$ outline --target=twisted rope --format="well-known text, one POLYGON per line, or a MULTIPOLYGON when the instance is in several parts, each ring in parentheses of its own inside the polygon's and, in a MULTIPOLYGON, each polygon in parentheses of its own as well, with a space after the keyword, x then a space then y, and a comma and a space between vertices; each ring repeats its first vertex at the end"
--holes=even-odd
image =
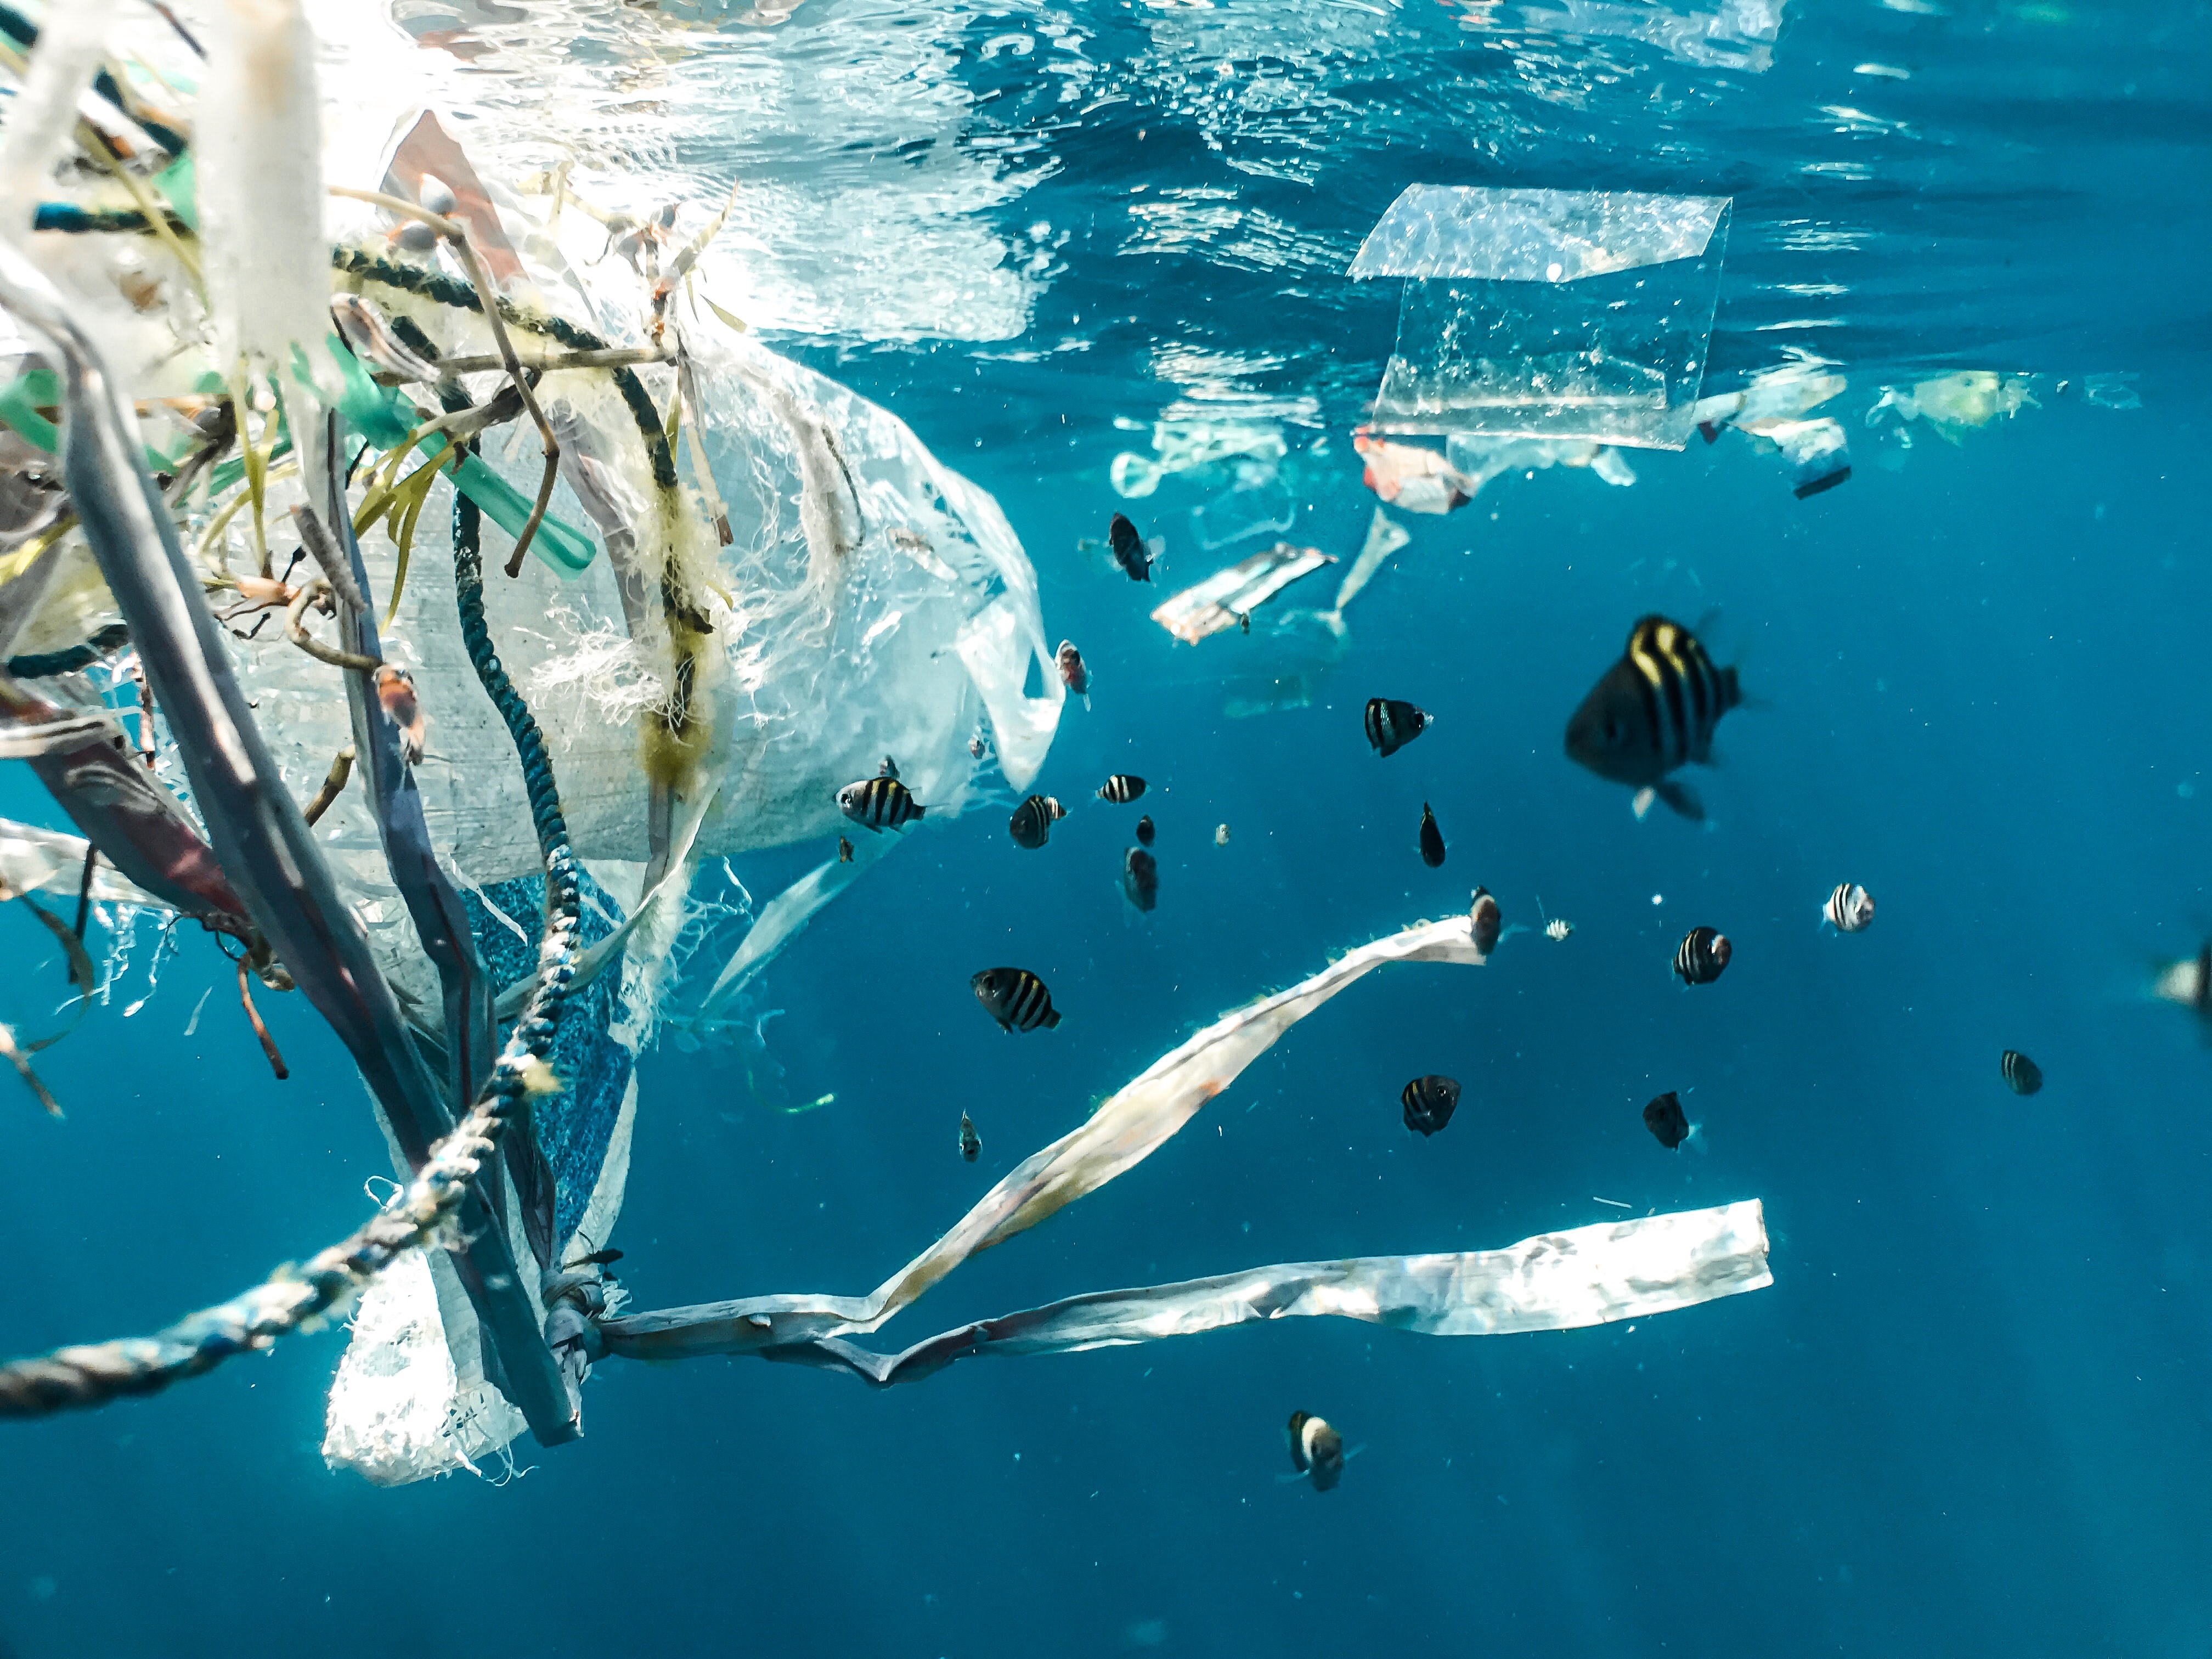
POLYGON ((543 733, 495 655, 483 615, 478 510, 465 496, 456 501, 453 532, 460 626, 471 665, 509 729, 522 765, 545 871, 548 911, 535 985, 485 1085, 462 1122, 434 1145, 410 1184, 364 1227, 297 1269, 280 1268, 269 1280, 222 1304, 197 1312, 151 1336, 68 1347, 0 1366, 0 1418, 30 1418, 156 1392, 209 1370, 235 1354, 269 1347, 280 1337, 314 1328, 340 1311, 402 1253, 433 1243, 448 1229, 469 1186, 495 1152, 520 1100, 543 1085, 544 1067, 576 968, 580 909, 576 868, 543 733))

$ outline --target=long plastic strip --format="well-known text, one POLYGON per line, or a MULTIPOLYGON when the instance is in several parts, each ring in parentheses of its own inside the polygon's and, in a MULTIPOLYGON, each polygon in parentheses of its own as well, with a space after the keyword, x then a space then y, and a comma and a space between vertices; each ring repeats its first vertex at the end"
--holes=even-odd
POLYGON ((759 1353, 762 1358, 849 1372, 879 1388, 918 1381, 970 1354, 1013 1356, 1072 1352, 1201 1333, 1241 1323, 1292 1317, 1336 1316, 1431 1335, 1461 1336, 1570 1329, 1668 1312, 1771 1285, 1762 1205, 1750 1199, 1712 1208, 1605 1223, 1535 1237, 1500 1250, 1283 1264, 1180 1283, 1090 1294, 945 1331, 895 1355, 877 1353, 831 1336, 759 1353))

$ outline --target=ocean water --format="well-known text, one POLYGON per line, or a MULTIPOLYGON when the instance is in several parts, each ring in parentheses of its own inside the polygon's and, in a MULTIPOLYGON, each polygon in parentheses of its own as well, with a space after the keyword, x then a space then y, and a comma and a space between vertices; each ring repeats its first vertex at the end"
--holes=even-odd
MULTIPOLYGON (((1340 1654, 1395 1647, 1535 1656, 2079 1654, 2198 1659, 2212 1650, 2211 1051, 2148 981, 2212 930, 2203 636, 2212 597, 2203 526, 2208 14, 2202 5, 1806 3, 1680 20, 1648 5, 1229 4, 626 11, 469 3, 400 9, 426 55, 468 30, 487 120, 524 119, 534 83, 599 91, 600 173, 758 212, 718 276, 776 347, 884 404, 1000 503, 1039 572, 1048 637, 1077 641, 1093 672, 1036 785, 1073 809, 1036 854, 1002 832, 1013 795, 920 829, 776 958, 756 988, 766 1048, 650 1050, 618 1244, 638 1308, 877 1284, 1021 1159, 1217 1014, 1488 886, 1517 933, 1481 969, 1389 968, 1308 1018, 1139 1168, 951 1278, 879 1345, 1086 1291, 1335 1256, 1487 1248, 1626 1214, 1762 1200, 1773 1285, 1674 1313, 1567 1333, 1449 1340, 1322 1318, 1012 1364, 981 1357, 899 1389, 742 1359, 597 1367, 578 1443, 392 1491, 324 1468, 318 1446, 342 1333, 301 1336, 165 1394, 0 1433, 0 1650, 14 1654, 1340 1654), (1235 482, 1220 465, 1125 500, 1109 475, 1161 419, 1257 422, 1280 433, 1291 540, 1351 560, 1376 507, 1351 445, 1396 337, 1399 284, 1343 276, 1366 230, 1408 183, 1720 193, 1735 203, 1704 385, 1712 393, 1812 356, 1841 376, 1851 477, 1806 500, 1743 434, 1626 455, 1632 486, 1568 465, 1497 477, 1449 516, 1395 515, 1413 538, 1347 612, 1348 644, 1302 707, 1231 719, 1224 685, 1267 668, 1274 614, 1327 602, 1331 569, 1194 647, 1147 619, 1158 599, 1273 538, 1205 550, 1193 514, 1235 482), (1650 814, 1563 756, 1565 719, 1648 611, 1692 622, 1754 699, 1723 721, 1703 824, 1650 814), (2032 403, 1950 434, 1869 415, 1884 392, 1966 369, 2027 377, 2032 403), (975 1012, 968 975, 1005 961, 1045 976, 1065 1023, 1010 1039, 975 1012), (1359 1450, 1334 1492, 1291 1482, 1282 1424, 1295 1409, 1325 1414, 1359 1450), (1152 589, 1082 547, 1121 509, 1168 544, 1152 589), (1404 1080, 1436 1071, 1465 1086, 1449 1129, 1421 1140, 1400 1122, 1404 1080), (1136 811, 1158 822, 1159 908, 1136 918, 1119 887, 1136 811), (1435 727, 1387 761, 1361 735, 1368 696, 1413 700, 1435 727), (1675 943, 1702 923, 1735 942, 1725 978, 1686 992, 1668 972, 1675 943), (1874 926, 1838 938, 1818 917, 1838 881, 1874 892, 1874 926), (1669 1154, 1639 1112, 1672 1088, 1702 1133, 1669 1154), (2048 1083, 2022 1099, 1999 1079, 2003 1049, 2030 1053, 2048 1083), (1091 798, 1112 770, 1151 781, 1140 808, 1091 798), (1414 845, 1425 800, 1449 844, 1433 871, 1414 845)), ((260 999, 295 1075, 273 1082, 234 1016, 228 964, 191 947, 39 1059, 66 1121, 0 1092, 0 1336, 10 1354, 155 1328, 357 1226, 389 1158, 346 1054, 299 997, 260 999)), ((52 945, 18 907, 0 914, 14 1006, 60 983, 52 945)), ((771 894, 825 856, 817 842, 736 860, 748 892, 771 894)), ((25 766, 6 764, 0 814, 59 825, 25 766)))

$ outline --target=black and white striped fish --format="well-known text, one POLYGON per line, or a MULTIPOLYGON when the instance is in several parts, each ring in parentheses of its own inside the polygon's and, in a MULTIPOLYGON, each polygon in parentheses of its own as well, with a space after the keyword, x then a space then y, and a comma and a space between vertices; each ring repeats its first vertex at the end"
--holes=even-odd
POLYGON ((1567 756, 1601 777, 1635 788, 1639 818, 1655 796, 1686 818, 1702 819, 1705 812, 1694 793, 1666 775, 1687 763, 1711 764, 1713 733, 1720 717, 1742 702, 1735 669, 1717 667, 1691 631, 1662 617, 1649 615, 1635 623, 1622 657, 1608 670, 1577 709, 1566 731, 1567 756))
POLYGON ((1709 926, 1692 928, 1682 941, 1674 959, 1674 971, 1688 987, 1714 983, 1729 965, 1733 950, 1728 939, 1709 926))
POLYGON ((1024 969, 1001 967, 979 971, 971 977, 971 989, 986 1012, 1008 1033, 1054 1028, 1060 1023, 1060 1013, 1053 1006, 1048 991, 1038 975, 1024 969))
POLYGON ((2024 1097, 2036 1094, 2043 1085, 2043 1077, 2039 1066, 2026 1055, 2017 1051, 2006 1049, 2001 1058, 2001 1074, 2008 1087, 2016 1095, 2024 1097))
POLYGON ((1822 912, 1824 920, 1842 933, 1855 933, 1865 929, 1873 919, 1875 908, 1875 902, 1864 888, 1854 884, 1846 883, 1837 885, 1826 901, 1822 912))
POLYGON ((1440 867, 1444 861, 1446 851, 1444 841, 1430 805, 1425 800, 1419 835, 1419 849, 1424 863, 1431 868, 1440 867))
POLYGON ((1428 1075, 1408 1081, 1401 1095, 1405 1126, 1427 1138, 1448 1126, 1460 1098, 1461 1085, 1455 1079, 1439 1075, 1428 1075))
POLYGON ((1153 844, 1156 832, 1153 822, 1148 815, 1141 816, 1135 827, 1135 834, 1138 840, 1143 846, 1149 847, 1153 844))
POLYGON ((837 804, 848 817, 874 832, 897 828, 924 817, 926 810, 893 773, 885 775, 850 784, 838 791, 837 804))
POLYGON ((1364 722, 1367 739, 1381 757, 1386 757, 1422 734, 1431 718, 1410 702, 1395 699, 1371 698, 1365 706, 1364 722))
POLYGON ((1018 806, 1010 818, 1010 835, 1018 847, 1030 850, 1040 849, 1048 842, 1051 823, 1066 816, 1066 811, 1055 798, 1032 794, 1018 806))
POLYGON ((975 1163, 979 1156, 981 1148, 980 1138, 969 1115, 963 1111, 960 1122, 958 1145, 960 1154, 964 1161, 975 1163))
POLYGON ((1140 776, 1117 774, 1110 775, 1097 792, 1098 798, 1115 805, 1125 805, 1135 801, 1146 793, 1147 787, 1146 781, 1140 776))

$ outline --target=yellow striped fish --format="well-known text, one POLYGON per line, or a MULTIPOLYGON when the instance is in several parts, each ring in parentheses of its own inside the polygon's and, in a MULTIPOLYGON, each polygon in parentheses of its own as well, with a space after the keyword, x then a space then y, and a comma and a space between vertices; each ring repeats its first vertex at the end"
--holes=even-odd
POLYGON ((1714 729, 1722 715, 1742 702, 1735 669, 1717 667, 1689 629, 1656 614, 1636 623, 1621 659, 1610 668, 1575 712, 1566 732, 1567 757, 1600 776, 1638 790, 1636 811, 1641 817, 1655 796, 1686 818, 1702 819, 1705 812, 1694 793, 1666 775, 1687 763, 1710 764, 1714 729))

